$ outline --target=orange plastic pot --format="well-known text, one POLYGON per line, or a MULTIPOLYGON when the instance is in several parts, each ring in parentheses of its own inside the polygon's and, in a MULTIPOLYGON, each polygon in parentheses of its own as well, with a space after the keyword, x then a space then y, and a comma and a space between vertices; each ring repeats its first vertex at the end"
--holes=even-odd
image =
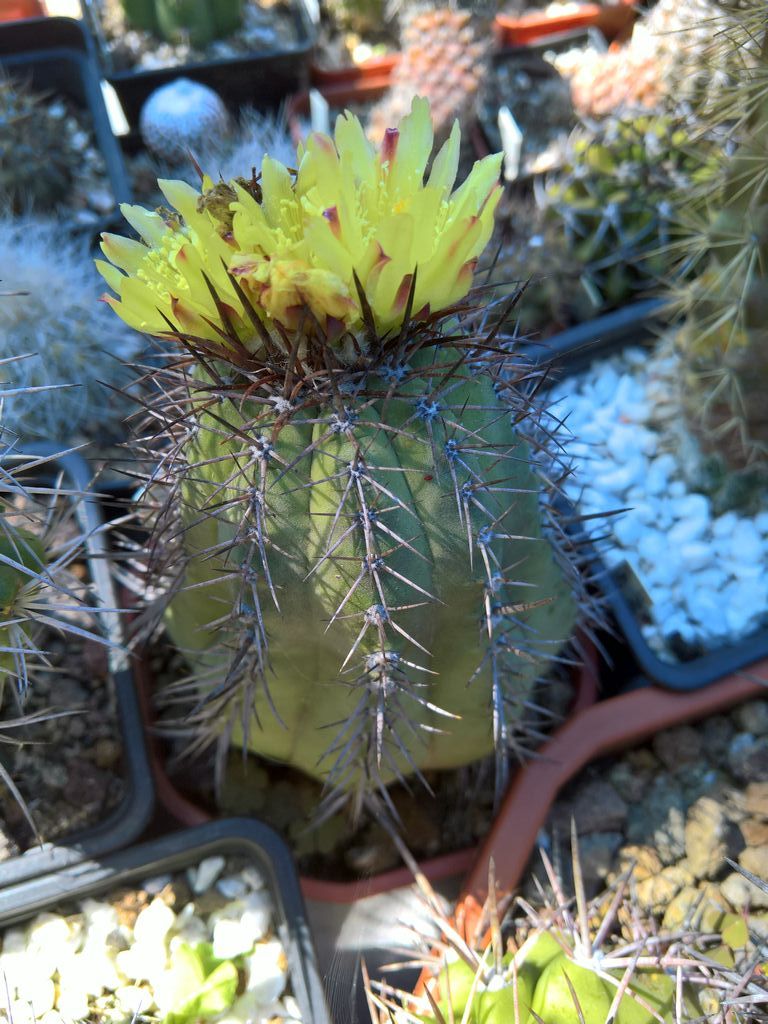
POLYGON ((358 86, 370 81, 387 80, 401 59, 401 53, 394 52, 384 56, 374 58, 344 67, 327 69, 310 63, 310 82, 312 86, 321 89, 337 86, 358 86))
MULTIPOLYGON (((139 693, 139 701, 146 728, 149 733, 149 758, 158 804, 179 824, 187 826, 199 825, 213 819, 211 813, 187 797, 177 788, 165 770, 161 744, 156 736, 152 737, 153 723, 150 694, 152 689, 149 671, 145 661, 137 658, 135 676, 139 693)), ((409 886, 414 882, 410 869, 402 867, 350 882, 333 882, 307 877, 300 878, 304 898, 318 901, 347 904, 362 898, 409 886)), ((474 847, 427 859, 419 864, 423 873, 432 883, 447 878, 459 878, 466 874, 482 854, 474 847)), ((575 690, 571 713, 579 715, 597 700, 598 676, 596 651, 590 646, 586 651, 584 664, 575 674, 574 682, 575 690)))
POLYGON ((45 16, 46 12, 41 1, 42 0, 0 0, 0 22, 5 22, 45 16))
POLYGON ((754 698, 766 695, 768 682, 768 659, 701 689, 683 694, 648 685, 634 691, 592 705, 573 717, 556 732, 537 758, 518 772, 509 789, 491 831, 481 847, 465 882, 457 908, 456 920, 467 936, 473 933, 488 893, 489 864, 493 860, 498 891, 512 892, 520 881, 536 842, 537 835, 546 822, 550 808, 562 786, 591 761, 606 755, 624 751, 671 727, 698 720, 754 698))
MULTIPOLYGON (((318 90, 332 109, 343 110, 346 106, 374 102, 381 98, 390 87, 391 68, 355 82, 351 79, 347 81, 340 79, 334 83, 317 86, 318 90)), ((293 95, 287 102, 286 115, 289 132, 294 145, 302 139, 301 119, 309 116, 310 107, 309 93, 305 91, 293 95)))
POLYGON ((519 16, 497 15, 494 28, 498 44, 503 47, 520 47, 556 34, 593 27, 598 28, 608 40, 623 39, 629 37, 636 15, 631 0, 622 0, 622 2, 607 4, 585 3, 576 10, 561 14, 548 15, 539 11, 519 16))

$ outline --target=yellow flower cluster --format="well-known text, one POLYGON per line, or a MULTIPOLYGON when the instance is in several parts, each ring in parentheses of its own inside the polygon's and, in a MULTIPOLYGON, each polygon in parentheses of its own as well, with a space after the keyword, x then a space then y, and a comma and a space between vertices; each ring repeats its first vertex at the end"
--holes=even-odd
POLYGON ((348 113, 338 118, 334 138, 315 132, 299 150, 296 174, 266 155, 258 185, 239 180, 229 183, 224 202, 205 202, 222 188, 204 180, 202 194, 183 182, 164 180, 158 184, 179 217, 125 205, 122 212, 143 240, 139 241, 104 233, 101 249, 110 262, 96 261, 100 271, 116 296, 105 297, 130 326, 151 334, 163 334, 171 324, 190 335, 220 341, 221 308, 242 342, 253 352, 262 345, 242 300, 244 294, 269 329, 272 322, 294 330, 309 310, 330 336, 362 327, 363 313, 354 280, 356 272, 380 334, 400 324, 417 269, 413 313, 434 312, 448 308, 468 293, 477 259, 491 236, 499 191, 500 154, 478 161, 464 183, 452 193, 459 160, 460 134, 457 124, 434 160, 425 183, 425 170, 434 144, 428 101, 418 98, 398 128, 388 131, 378 152, 369 143, 358 119, 348 113))

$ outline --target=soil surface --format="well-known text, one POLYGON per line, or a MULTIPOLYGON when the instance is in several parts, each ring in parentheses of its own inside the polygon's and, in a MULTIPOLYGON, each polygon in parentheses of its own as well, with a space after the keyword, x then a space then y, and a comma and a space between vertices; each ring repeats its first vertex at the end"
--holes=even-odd
MULTIPOLYGON (((761 878, 768 879, 768 695, 691 725, 683 725, 657 734, 652 741, 621 756, 595 761, 563 789, 554 805, 542 835, 544 848, 571 886, 570 828, 572 818, 579 835, 580 858, 588 894, 595 894, 633 863, 633 887, 641 907, 662 919, 665 930, 674 931, 697 914, 711 916, 718 910, 746 911, 750 927, 765 940, 768 935, 768 895, 750 883, 727 862, 726 857, 761 878)), ((531 895, 536 891, 535 879, 544 877, 535 855, 522 891, 531 895)))
MULTIPOLYGON (((323 795, 321 784, 300 772, 233 749, 227 758, 223 784, 217 797, 215 791, 213 758, 172 760, 183 748, 168 749, 168 771, 174 783, 188 798, 217 815, 254 815, 278 830, 292 847, 301 874, 340 882, 356 879, 400 866, 400 857, 383 827, 366 815, 354 826, 345 812, 337 813, 318 825, 313 822, 323 795)), ((435 795, 431 795, 418 781, 390 787, 389 792, 402 822, 402 833, 410 850, 420 859, 473 847, 487 832, 494 817, 494 766, 492 757, 456 771, 427 773, 426 778, 435 795)), ((546 732, 557 726, 573 698, 572 684, 563 676, 541 684, 537 700, 548 708, 548 713, 532 717, 526 727, 531 757, 546 732), (537 729, 541 737, 538 742, 531 737, 537 729)), ((161 681, 184 677, 186 671, 179 657, 158 646, 149 661, 155 678, 161 681)), ((517 762, 512 762, 509 769, 513 773, 517 762)))

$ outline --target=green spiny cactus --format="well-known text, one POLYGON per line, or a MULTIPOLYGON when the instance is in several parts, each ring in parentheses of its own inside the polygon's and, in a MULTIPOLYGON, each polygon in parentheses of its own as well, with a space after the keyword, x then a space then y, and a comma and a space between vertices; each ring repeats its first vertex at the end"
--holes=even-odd
POLYGON ((615 307, 663 279, 672 264, 668 249, 677 214, 670 198, 672 191, 686 192, 706 182, 713 172, 712 160, 708 158, 708 144, 701 140, 696 149, 690 145, 690 129, 684 120, 665 115, 635 114, 609 118, 576 131, 571 140, 569 166, 552 178, 538 198, 551 217, 561 224, 572 257, 585 267, 581 281, 598 306, 615 307))
POLYGON ((142 29, 170 42, 186 38, 193 47, 204 47, 216 40, 228 36, 241 26, 243 0, 122 0, 126 20, 131 27, 142 29))
POLYGON ((755 0, 726 5, 728 16, 739 28, 716 36, 710 59, 715 67, 733 61, 734 53, 747 52, 742 73, 712 113, 714 128, 729 132, 733 154, 722 162, 719 176, 706 193, 704 206, 685 211, 691 228, 686 259, 699 272, 693 281, 674 295, 674 305, 684 321, 674 340, 683 366, 682 404, 688 421, 706 451, 714 454, 729 471, 757 474, 757 482, 765 481, 768 462, 768 329, 765 322, 768 309, 768 111, 768 33, 765 26, 763 5, 755 0), (758 58, 753 60, 755 43, 761 47, 758 58))
POLYGON ((542 854, 554 897, 536 908, 520 900, 525 915, 515 914, 509 898, 499 899, 491 878, 488 899, 474 931, 449 920, 426 879, 416 870, 417 881, 425 900, 430 928, 418 960, 427 964, 427 976, 416 994, 395 990, 385 982, 366 980, 373 1024, 644 1024, 694 1024, 701 1021, 757 1022, 768 1005, 768 990, 761 975, 760 954, 748 940, 739 964, 731 958, 726 967, 720 963, 721 935, 691 925, 666 936, 655 921, 645 919, 629 892, 627 872, 612 889, 588 902, 581 879, 578 850, 574 840, 575 907, 567 897, 546 856, 542 854))
POLYGON ((122 317, 140 329, 176 340, 188 353, 161 387, 165 397, 154 414, 167 430, 168 454, 155 474, 154 552, 164 559, 167 628, 192 665, 194 679, 172 687, 172 695, 195 694, 198 702, 186 722, 199 743, 239 744, 327 781, 340 801, 353 794, 356 807, 394 778, 470 762, 496 749, 501 786, 516 724, 534 683, 574 633, 580 580, 574 563, 560 556, 564 535, 549 500, 557 488, 536 461, 545 440, 522 374, 475 315, 457 305, 470 288, 475 261, 492 232, 501 157, 481 160, 459 190, 451 195, 461 145, 457 125, 422 183, 433 137, 428 104, 415 100, 412 112, 375 153, 356 118, 339 117, 335 139, 312 134, 294 173, 267 157, 259 176, 205 185, 202 195, 178 181, 161 184, 176 213, 150 214, 135 207, 124 211, 145 242, 104 236, 102 274, 120 298, 111 300, 122 317))
POLYGON ((61 119, 49 110, 44 96, 33 91, 24 83, 0 73, 0 211, 7 210, 17 213, 33 208, 42 211, 52 210, 68 195, 82 160, 82 154, 75 152, 62 128, 61 119))

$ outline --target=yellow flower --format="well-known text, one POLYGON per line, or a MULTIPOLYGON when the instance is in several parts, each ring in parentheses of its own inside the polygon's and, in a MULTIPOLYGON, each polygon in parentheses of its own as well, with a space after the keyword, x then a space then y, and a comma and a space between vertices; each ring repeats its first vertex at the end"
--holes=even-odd
POLYGON ((500 154, 478 161, 466 181, 451 194, 458 166, 460 136, 457 124, 434 160, 426 183, 423 176, 434 143, 428 101, 418 98, 398 128, 387 132, 378 153, 368 141, 359 120, 348 112, 337 119, 334 139, 316 132, 299 151, 297 175, 266 155, 258 182, 241 179, 215 186, 207 179, 201 193, 180 181, 161 181, 159 185, 178 217, 127 206, 122 211, 143 241, 104 234, 102 249, 110 263, 96 262, 117 297, 107 297, 120 316, 135 328, 156 335, 169 330, 169 323, 189 334, 222 342, 222 310, 228 327, 253 352, 262 344, 249 316, 249 304, 268 327, 275 322, 289 330, 297 328, 306 307, 331 337, 362 329, 363 313, 354 279, 356 273, 381 334, 400 325, 416 271, 413 314, 443 311, 464 297, 471 286, 475 264, 491 235, 499 192, 500 154))

